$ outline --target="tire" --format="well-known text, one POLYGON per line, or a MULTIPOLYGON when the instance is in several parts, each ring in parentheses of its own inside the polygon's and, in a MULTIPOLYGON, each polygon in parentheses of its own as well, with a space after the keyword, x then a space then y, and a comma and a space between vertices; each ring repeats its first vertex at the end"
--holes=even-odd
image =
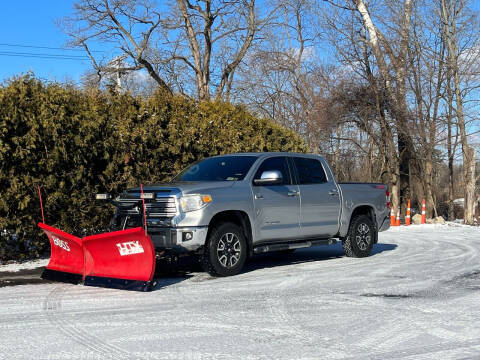
POLYGON ((358 215, 351 220, 347 236, 343 239, 342 244, 347 257, 357 257, 355 258, 367 257, 370 253, 376 238, 376 229, 371 219, 365 215, 358 215))
POLYGON ((215 226, 210 233, 207 240, 201 260, 204 270, 213 276, 232 276, 240 273, 244 265, 247 258, 247 243, 242 229, 234 223, 227 222, 215 226))

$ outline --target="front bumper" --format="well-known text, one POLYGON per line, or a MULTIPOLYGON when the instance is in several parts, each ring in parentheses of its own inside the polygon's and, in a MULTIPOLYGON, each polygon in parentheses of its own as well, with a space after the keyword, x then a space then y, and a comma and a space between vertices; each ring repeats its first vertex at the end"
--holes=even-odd
POLYGON ((200 226, 198 227, 152 227, 148 229, 148 233, 151 237, 156 250, 172 250, 176 252, 187 252, 196 251, 205 244, 208 231, 208 226, 200 226))

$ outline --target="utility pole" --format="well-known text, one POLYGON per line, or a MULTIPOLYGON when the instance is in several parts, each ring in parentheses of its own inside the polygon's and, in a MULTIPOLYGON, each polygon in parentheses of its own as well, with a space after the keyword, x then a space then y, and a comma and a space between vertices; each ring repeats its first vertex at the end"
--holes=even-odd
POLYGON ((120 67, 121 69, 121 61, 122 61, 121 57, 116 57, 115 60, 114 59, 116 71, 115 70, 116 76, 116 87, 118 92, 121 92, 122 88, 121 75, 120 67))

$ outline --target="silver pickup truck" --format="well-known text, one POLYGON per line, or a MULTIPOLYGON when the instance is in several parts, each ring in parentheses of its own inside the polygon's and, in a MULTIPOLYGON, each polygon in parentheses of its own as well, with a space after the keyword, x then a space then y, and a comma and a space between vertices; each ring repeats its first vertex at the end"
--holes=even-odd
POLYGON ((289 153, 241 153, 207 158, 189 166, 167 183, 145 186, 142 196, 139 188, 127 190, 114 200, 117 210, 114 220, 114 226, 117 230, 141 226, 145 220, 139 201, 142 197, 145 201, 147 230, 158 252, 185 253, 200 253, 203 268, 211 274, 217 276, 226 276, 238 274, 244 265, 245 261, 255 253, 274 251, 292 251, 298 248, 331 244, 341 239, 347 257, 367 257, 378 238, 378 232, 389 229, 389 211, 387 185, 374 183, 337 183, 329 166, 323 157, 316 155, 289 153))

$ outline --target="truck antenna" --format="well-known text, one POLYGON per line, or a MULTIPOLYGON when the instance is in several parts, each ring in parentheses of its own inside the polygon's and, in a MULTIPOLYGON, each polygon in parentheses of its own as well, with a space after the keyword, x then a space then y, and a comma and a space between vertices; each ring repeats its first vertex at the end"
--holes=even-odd
POLYGON ((147 234, 147 224, 146 209, 144 195, 143 188, 143 184, 140 185, 141 192, 142 204, 143 208, 144 226, 145 231, 147 234))
POLYGON ((40 203, 42 219, 42 222, 45 223, 44 213, 43 206, 41 190, 40 186, 38 186, 38 192, 40 203))

